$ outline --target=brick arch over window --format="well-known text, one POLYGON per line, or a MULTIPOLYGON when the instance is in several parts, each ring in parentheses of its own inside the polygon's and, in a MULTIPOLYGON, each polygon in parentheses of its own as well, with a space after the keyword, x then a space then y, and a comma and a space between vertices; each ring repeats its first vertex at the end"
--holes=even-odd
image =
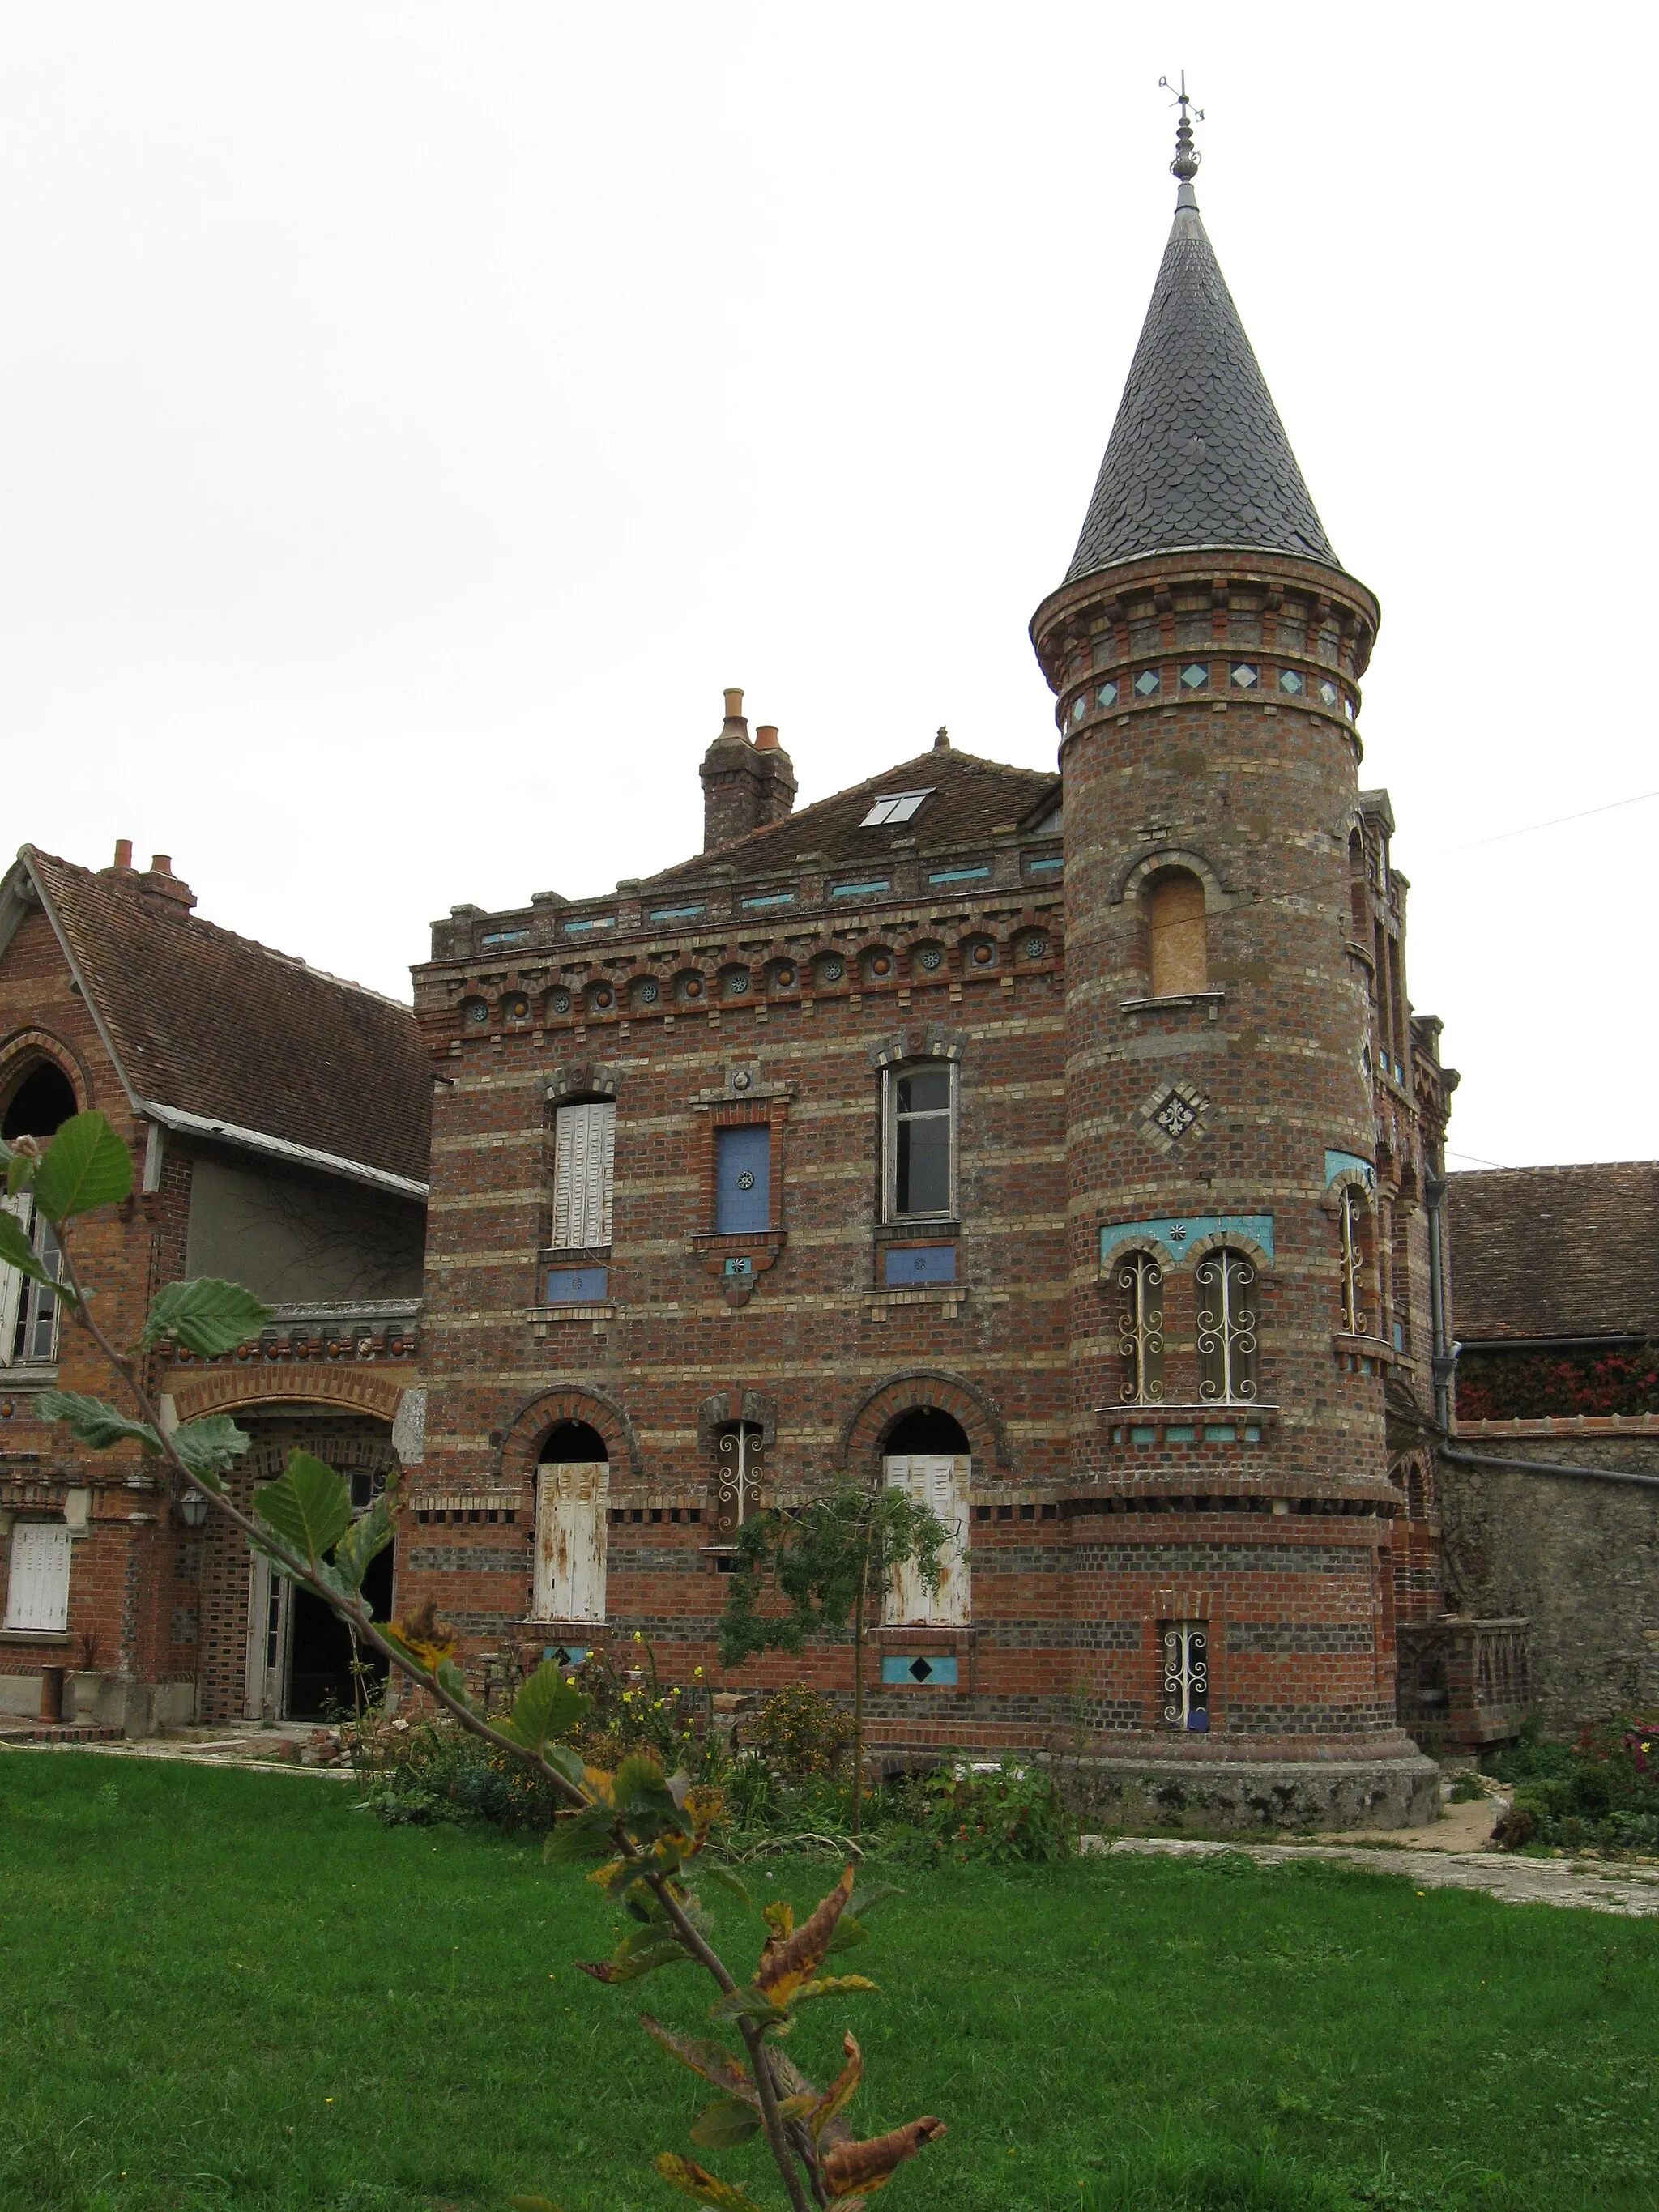
POLYGON ((697 1432, 700 1449, 706 1453, 713 1453, 720 1430, 738 1421, 761 1427, 764 1447, 769 1450, 776 1442, 778 1403, 773 1395, 744 1388, 740 1390, 726 1389, 715 1392, 701 1401, 697 1410, 697 1432))
POLYGON ((1150 878, 1169 871, 1184 872, 1196 878, 1204 888, 1206 913, 1224 912, 1237 902, 1206 857, 1193 849, 1167 847, 1143 854, 1127 868, 1114 892, 1111 903, 1116 904, 1137 896, 1150 878))
POLYGON ((854 1471, 873 1475, 883 1437, 903 1415, 921 1407, 934 1407, 954 1416, 968 1435, 973 1455, 982 1462, 1008 1471, 1012 1462, 1006 1427, 994 1401, 978 1385, 964 1378, 940 1370, 911 1370, 876 1385, 860 1400, 844 1426, 840 1442, 839 1465, 854 1471))
POLYGON ((174 1376, 162 1386, 170 1391, 180 1422, 212 1412, 233 1413, 242 1407, 265 1408, 279 1404, 367 1413, 392 1423, 410 1376, 407 1370, 396 1377, 344 1368, 338 1371, 307 1368, 302 1374, 264 1370, 214 1370, 198 1375, 174 1376))
POLYGON ((641 1455, 633 1424, 623 1408, 609 1396, 580 1385, 568 1385, 543 1389, 521 1403, 502 1431, 502 1442, 494 1455, 492 1472, 508 1482, 532 1482, 542 1445, 551 1430, 563 1422, 582 1422, 597 1431, 605 1443, 614 1480, 624 1471, 635 1480, 642 1478, 641 1455))
POLYGON ((77 1111, 86 1111, 94 1103, 91 1075, 80 1056, 68 1042, 48 1030, 29 1026, 0 1041, 0 1105, 8 1101, 33 1066, 46 1063, 57 1066, 74 1091, 77 1111))

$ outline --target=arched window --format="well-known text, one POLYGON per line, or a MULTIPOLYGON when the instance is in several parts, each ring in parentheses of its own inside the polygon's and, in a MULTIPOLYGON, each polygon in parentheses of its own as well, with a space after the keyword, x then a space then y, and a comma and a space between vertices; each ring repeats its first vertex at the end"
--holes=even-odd
POLYGON ((538 1620, 563 1622, 601 1621, 605 1618, 608 1485, 608 1453, 600 1434, 586 1422, 568 1419, 552 1429, 540 1452, 538 1478, 534 1606, 538 1620))
POLYGON ((969 1620, 969 1546, 970 1442, 955 1418, 939 1408, 919 1407, 900 1418, 884 1440, 883 1471, 885 1486, 903 1490, 933 1510, 951 1534, 940 1562, 942 1572, 937 1589, 930 1589, 913 1564, 900 1569, 884 1601, 884 1617, 888 1625, 962 1626, 969 1620))
POLYGON ((1348 860, 1352 934, 1357 941, 1364 943, 1366 938, 1369 905, 1365 858, 1362 833, 1357 826, 1351 831, 1348 845, 1348 860))
POLYGON ((1120 1352, 1125 1365, 1119 1395, 1125 1403, 1156 1403, 1164 1398, 1163 1269, 1154 1255, 1140 1249, 1121 1253, 1113 1266, 1113 1287, 1121 1301, 1117 1321, 1120 1352))
POLYGON ((1151 994, 1154 998, 1202 993, 1207 987, 1207 965, 1205 892, 1202 882, 1188 870, 1170 867, 1151 878, 1147 896, 1147 914, 1151 994))
MULTIPOLYGON (((0 1264, 0 1368, 19 1365, 47 1366, 57 1358, 59 1303, 51 1285, 24 1275, 20 1269, 0 1264)), ((74 1089, 61 1068, 43 1059, 28 1068, 7 1102, 0 1122, 0 1133, 8 1140, 24 1136, 49 1138, 78 1110, 74 1089)), ((54 1279, 61 1270, 61 1253, 52 1224, 34 1214, 32 1196, 25 1191, 8 1197, 0 1192, 0 1207, 11 1213, 54 1279)))
POLYGON ((1343 1191, 1340 1218, 1342 1317, 1342 1328, 1355 1335, 1366 1334, 1369 1317, 1368 1298, 1371 1285, 1370 1212, 1361 1193, 1351 1185, 1343 1191))
POLYGON ((1200 1363, 1200 1399, 1206 1402, 1249 1402, 1257 1398, 1256 1358, 1255 1267, 1242 1251, 1222 1245, 1204 1255, 1194 1272, 1198 1296, 1197 1338, 1200 1363))
POLYGON ((734 1534, 748 1516, 755 1492, 764 1474, 764 1432, 760 1424, 741 1421, 722 1427, 716 1437, 717 1466, 716 1484, 717 1524, 721 1535, 734 1534))

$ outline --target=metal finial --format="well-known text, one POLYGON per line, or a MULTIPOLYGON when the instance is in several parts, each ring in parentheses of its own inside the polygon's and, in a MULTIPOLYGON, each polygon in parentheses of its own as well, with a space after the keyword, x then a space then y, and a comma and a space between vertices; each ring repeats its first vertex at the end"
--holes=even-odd
POLYGON ((1175 102, 1182 111, 1176 129, 1176 151, 1170 170, 1183 185, 1189 185, 1198 171, 1201 158, 1193 142, 1192 120, 1204 121, 1204 110, 1194 108, 1190 118, 1188 112, 1192 104, 1186 90, 1183 70, 1178 90, 1165 76, 1159 78, 1159 87, 1175 93, 1175 102))

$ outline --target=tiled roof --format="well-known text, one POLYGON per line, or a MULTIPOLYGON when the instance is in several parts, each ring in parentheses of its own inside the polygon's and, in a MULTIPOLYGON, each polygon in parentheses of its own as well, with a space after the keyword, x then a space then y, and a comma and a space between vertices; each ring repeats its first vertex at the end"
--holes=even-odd
POLYGON ((1208 547, 1273 550, 1338 566, 1188 187, 1182 186, 1170 239, 1067 580, 1148 554, 1208 547))
POLYGON ((26 846, 21 853, 73 958, 133 1091, 148 1101, 421 1182, 428 1171, 432 1081, 411 1010, 191 915, 182 905, 143 890, 133 873, 94 872, 26 846))
POLYGON ((692 884, 716 867, 744 878, 794 867, 803 854, 821 855, 829 866, 867 863, 887 856, 896 839, 913 839, 922 854, 983 842, 994 829, 1023 825, 1046 798, 1057 802, 1061 790, 1058 775, 989 762, 951 748, 933 748, 876 776, 649 878, 650 888, 692 884), (924 790, 931 794, 910 820, 889 826, 860 827, 876 797, 924 790))
POLYGON ((1447 1215, 1450 1239, 1452 1322, 1455 1334, 1464 1341, 1659 1333, 1659 1162, 1642 1162, 1457 1173, 1449 1177, 1447 1215))

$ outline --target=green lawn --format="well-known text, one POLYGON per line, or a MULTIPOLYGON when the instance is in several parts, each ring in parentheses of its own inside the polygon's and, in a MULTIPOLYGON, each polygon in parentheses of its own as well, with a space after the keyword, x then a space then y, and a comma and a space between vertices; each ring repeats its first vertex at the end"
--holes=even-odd
MULTIPOLYGON (((683 2148, 700 2087, 637 2032, 638 1989, 603 1989, 571 1966, 611 1948, 612 1908, 573 1871, 543 1869, 536 1846, 480 1829, 381 1829, 338 1783, 63 1754, 0 1753, 0 2205, 5 2212, 500 2206, 508 2189, 541 2189, 570 2212, 671 2212, 678 2199, 649 2171, 654 2149, 683 2148)), ((794 2055, 821 2079, 844 2023, 856 2027, 870 2070, 854 2115, 870 2134, 927 2111, 947 2119, 950 2136, 902 2171, 880 2203, 896 2212, 1169 2212, 1169 2208, 1506 2207, 1542 2212, 1659 2208, 1659 1923, 1526 1906, 1304 1863, 1268 1873, 1233 1856, 1201 1863, 1118 1858, 1006 1872, 958 1868, 916 1877, 875 1917, 858 1960, 884 1993, 823 2002, 802 2019, 794 2055)), ((688 2026, 706 2011, 704 1988, 683 1969, 653 1980, 646 2002, 688 2026)), ((746 1966, 759 1945, 760 1921, 714 1892, 720 1929, 746 1966)), ((790 1865, 756 1886, 808 1905, 829 1884, 823 1869, 790 1865)), ((781 2205, 751 2146, 706 2160, 781 2205)))

